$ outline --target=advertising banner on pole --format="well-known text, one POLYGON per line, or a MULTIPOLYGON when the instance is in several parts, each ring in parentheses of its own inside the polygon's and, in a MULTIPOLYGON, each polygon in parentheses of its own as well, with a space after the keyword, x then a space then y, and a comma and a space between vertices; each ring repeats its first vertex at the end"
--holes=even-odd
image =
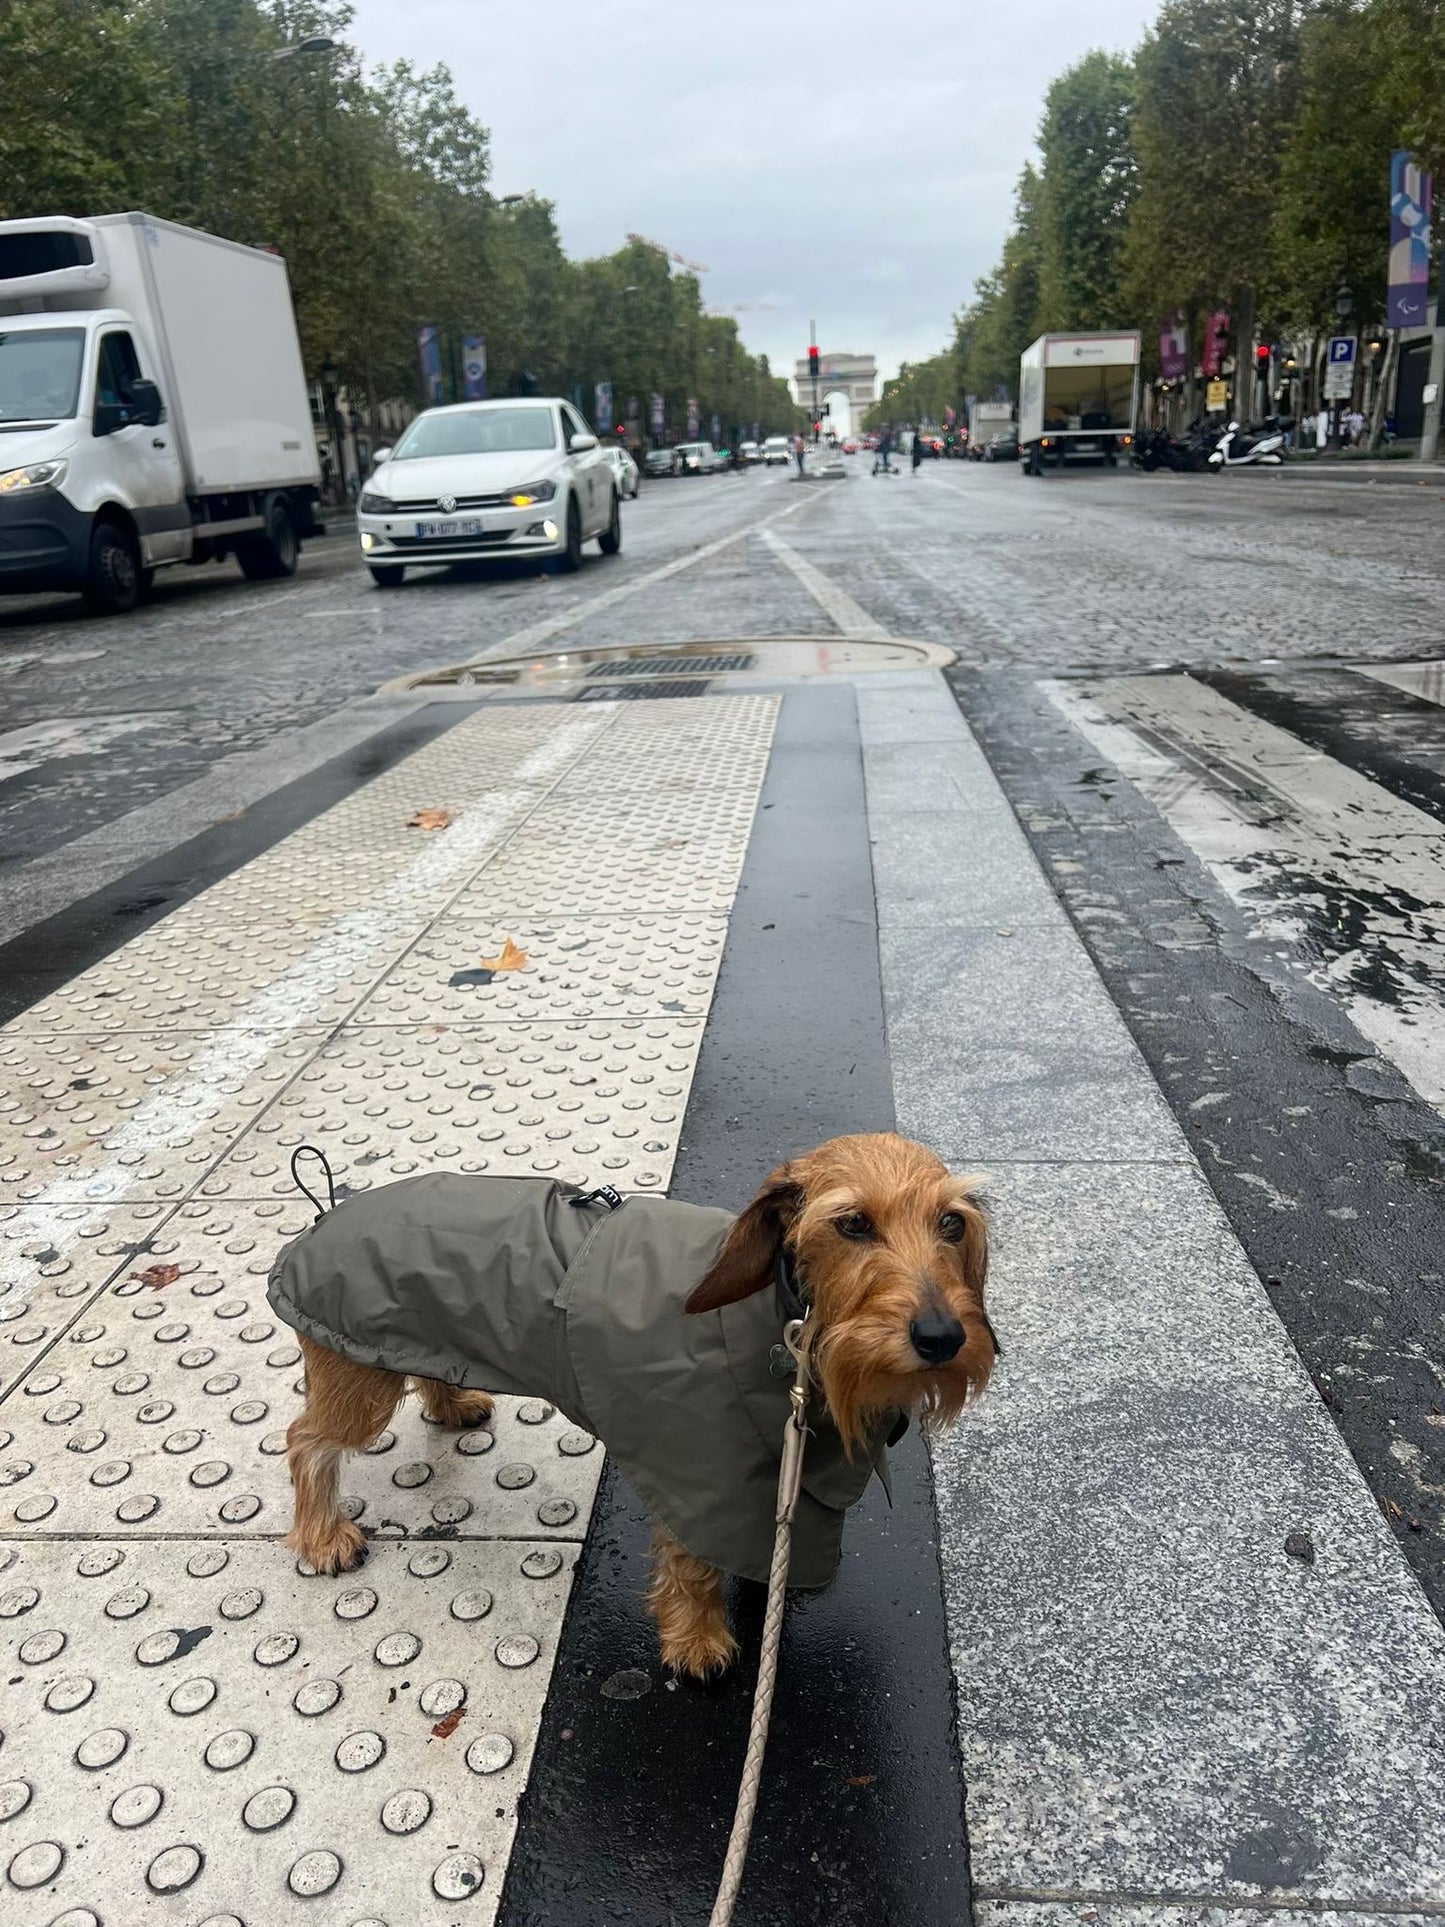
POLYGON ((478 400, 487 398, 487 361, 485 336, 465 336, 462 343, 463 359, 463 393, 466 400, 478 400))
POLYGON ((595 383, 595 401, 594 424, 599 434, 609 434, 612 429, 612 412, 613 384, 609 381, 595 383))
POLYGON ((696 397, 689 397, 687 401, 687 439, 692 440, 697 438, 699 431, 699 405, 696 397))
POLYGON ((1204 345, 1201 358, 1202 373, 1208 380, 1220 377, 1227 342, 1230 318, 1228 310, 1220 309, 1211 314, 1206 325, 1204 345))
POLYGON ((1391 328, 1422 327, 1426 321, 1431 238, 1432 176, 1420 167, 1407 150, 1398 150, 1392 155, 1390 177, 1390 234, 1388 264, 1387 323, 1391 328))
POLYGON ((714 445, 718 444, 721 439, 721 428, 719 415, 715 412, 711 415, 711 439, 714 445))
POLYGON ((1189 367, 1189 350, 1187 322, 1183 314, 1177 314, 1172 321, 1163 326, 1160 336, 1160 369, 1162 378, 1171 381, 1183 379, 1187 375, 1189 367))
POLYGON ((424 402, 428 405, 437 405, 443 400, 443 383, 440 332, 436 324, 418 328, 416 336, 424 402))
POLYGON ((665 430, 665 404, 663 395, 654 392, 650 398, 650 421, 652 433, 660 437, 665 430))

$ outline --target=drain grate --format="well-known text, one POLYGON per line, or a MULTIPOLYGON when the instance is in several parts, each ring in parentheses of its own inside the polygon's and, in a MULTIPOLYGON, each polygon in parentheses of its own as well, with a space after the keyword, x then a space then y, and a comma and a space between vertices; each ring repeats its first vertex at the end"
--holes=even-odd
POLYGON ((750 652, 733 653, 657 655, 597 663, 587 672, 589 679, 615 681, 634 677, 643 679, 682 674, 705 676, 749 670, 756 666, 757 656, 750 652))
POLYGON ((573 700, 579 702, 594 702, 636 699, 669 699, 701 696, 707 692, 709 685, 704 679, 658 679, 617 684, 590 683, 579 689, 573 700))

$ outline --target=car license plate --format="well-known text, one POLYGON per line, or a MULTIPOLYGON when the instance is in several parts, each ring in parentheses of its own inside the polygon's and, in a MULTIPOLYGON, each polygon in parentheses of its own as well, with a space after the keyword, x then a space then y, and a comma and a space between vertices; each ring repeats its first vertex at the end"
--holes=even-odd
POLYGON ((438 539, 479 536, 485 531, 481 518, 454 518, 445 520, 419 522, 414 526, 417 539, 438 539))

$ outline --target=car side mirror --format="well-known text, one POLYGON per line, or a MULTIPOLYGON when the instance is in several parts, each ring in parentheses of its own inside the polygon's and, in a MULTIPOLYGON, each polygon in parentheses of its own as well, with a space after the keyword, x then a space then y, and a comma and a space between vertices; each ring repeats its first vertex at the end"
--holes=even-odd
POLYGON ((154 382, 145 378, 136 378, 132 384, 132 402, 127 412, 127 419, 147 427, 154 427, 160 424, 164 412, 160 391, 154 382))
POLYGON ((597 448, 598 444, 597 437, 589 433, 575 433, 570 437, 568 448, 570 454, 580 454, 597 448))
POLYGON ((372 473, 389 459, 393 451, 391 446, 384 446, 373 453, 372 460, 372 473))

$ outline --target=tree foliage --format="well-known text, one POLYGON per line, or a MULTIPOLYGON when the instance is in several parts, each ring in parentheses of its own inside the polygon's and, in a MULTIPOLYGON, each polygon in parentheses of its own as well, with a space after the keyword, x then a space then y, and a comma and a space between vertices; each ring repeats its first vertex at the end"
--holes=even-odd
POLYGON ((1040 258, 1038 320, 1043 330, 1112 328, 1126 324, 1130 313, 1124 285, 1124 248, 1138 177, 1133 138, 1135 79, 1130 62, 1095 50, 1053 82, 1048 91, 1039 136, 1041 163, 1037 194, 1037 221, 1040 258))
POLYGON ((619 409, 634 397, 645 426, 652 392, 664 395, 673 431, 682 432, 690 398, 727 427, 791 428, 797 415, 786 385, 740 343, 734 322, 706 315, 697 279, 673 272, 663 251, 636 240, 606 258, 573 263, 563 253, 551 204, 535 197, 505 207, 490 193, 490 135, 458 97, 449 70, 398 62, 367 75, 347 38, 352 10, 341 0, 0 0, 0 217, 143 210, 237 240, 277 247, 287 260, 308 373, 332 362, 354 395, 417 397, 416 328, 436 323, 457 353, 463 335, 485 336, 493 392, 577 392, 590 415, 595 383, 611 380, 619 409), (326 55, 281 54, 307 36, 329 36, 337 45, 326 55))

